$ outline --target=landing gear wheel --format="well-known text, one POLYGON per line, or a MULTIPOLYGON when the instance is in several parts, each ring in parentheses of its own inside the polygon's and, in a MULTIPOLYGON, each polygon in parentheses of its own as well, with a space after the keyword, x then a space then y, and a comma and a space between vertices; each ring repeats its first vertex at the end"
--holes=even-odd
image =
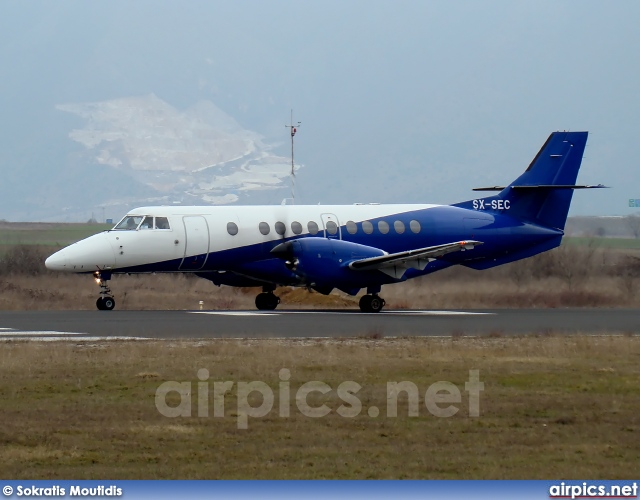
POLYGON ((382 298, 377 295, 364 295, 359 302, 359 306, 362 312, 366 312, 375 313, 380 312, 384 306, 386 302, 382 298))
POLYGON ((280 299, 272 293, 268 292, 264 292, 257 295, 255 302, 256 306, 258 310, 275 310, 279 303, 280 303, 280 299))
POLYGON ((359 302, 359 306, 361 311, 364 312, 370 312, 369 310, 370 306, 370 302, 372 297, 371 295, 366 295, 362 296, 359 302))
POLYGON ((93 276, 100 287, 100 295, 96 302, 96 306, 98 310, 113 310, 115 306, 115 300, 111 294, 112 293, 107 283, 111 277, 111 273, 106 271, 96 271, 93 276))
POLYGON ((115 307, 115 299, 112 297, 99 297, 96 302, 97 309, 100 310, 113 310, 115 307))
POLYGON ((369 305, 369 308, 370 312, 374 312, 376 313, 381 311, 385 304, 385 300, 380 297, 376 295, 372 295, 369 305))

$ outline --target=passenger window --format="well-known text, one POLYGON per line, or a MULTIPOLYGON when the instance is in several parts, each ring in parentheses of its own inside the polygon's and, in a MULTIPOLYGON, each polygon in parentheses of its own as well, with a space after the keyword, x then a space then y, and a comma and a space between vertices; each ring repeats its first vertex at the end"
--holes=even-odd
POLYGON ((367 234, 372 234, 373 230, 373 226, 371 222, 369 221, 363 221, 362 223, 362 227, 363 231, 367 234))
POLYGON ((275 223, 275 229, 276 233, 280 235, 284 235, 286 231, 286 227, 284 223, 279 221, 275 223))
POLYGON ((139 229, 143 230, 154 229, 153 218, 152 216, 145 216, 145 217, 140 225, 139 229))
POLYGON ((397 234, 403 234, 405 231, 405 226, 403 222, 398 220, 394 222, 394 228, 397 234))
POLYGON ((237 234, 238 232, 238 227, 234 222, 230 222, 228 223, 227 224, 227 232, 231 235, 233 236, 237 234))
POLYGON ((383 221, 379 221, 378 223, 378 227, 379 231, 383 234, 387 234, 389 231, 389 225, 387 222, 383 221))
POLYGON ((312 221, 309 221, 307 227, 308 225, 308 229, 311 235, 315 235, 318 234, 319 230, 319 228, 316 222, 312 221))
POLYGON ((259 231, 264 235, 268 235, 270 231, 270 227, 268 223, 264 222, 260 222, 259 227, 259 231))
POLYGON ((357 226, 355 222, 351 221, 347 221, 346 224, 346 228, 350 235, 351 234, 356 234, 357 230, 357 226))
POLYGON ((301 234, 302 232, 302 226, 299 222, 295 221, 291 223, 291 228, 293 233, 296 234, 301 234))
POLYGON ((163 229, 167 230, 170 229, 170 224, 169 226, 168 218, 164 217, 156 217, 155 219, 156 229, 163 229))
POLYGON ((141 221, 143 220, 144 216, 140 216, 128 215, 123 218, 121 222, 117 224, 114 228, 114 230, 136 230, 141 221))
POLYGON ((327 232, 331 235, 333 235, 337 234, 338 230, 338 226, 337 225, 334 221, 328 221, 326 224, 326 228, 327 232))
POLYGON ((411 220, 410 223, 410 228, 412 232, 417 234, 418 233, 421 231, 421 227, 419 222, 416 220, 411 220))

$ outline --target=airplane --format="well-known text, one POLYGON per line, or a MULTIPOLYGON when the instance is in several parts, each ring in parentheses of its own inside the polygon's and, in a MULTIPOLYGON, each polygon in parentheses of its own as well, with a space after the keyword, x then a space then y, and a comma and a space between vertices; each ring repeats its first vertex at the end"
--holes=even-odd
POLYGON ((605 188, 601 185, 575 185, 589 132, 552 132, 524 173, 509 185, 478 188, 474 191, 498 191, 495 195, 473 199, 451 205, 417 204, 293 205, 267 206, 151 206, 132 209, 112 229, 92 236, 66 247, 47 258, 45 264, 49 270, 92 274, 101 288, 96 304, 99 310, 114 310, 115 299, 108 285, 112 275, 122 273, 192 273, 217 285, 262 288, 255 301, 258 310, 275 310, 281 300, 273 293, 278 286, 305 287, 326 295, 336 288, 353 296, 366 289, 358 304, 362 312, 378 313, 386 303, 379 294, 383 285, 402 282, 456 265, 482 270, 530 257, 560 246, 574 189, 605 188))

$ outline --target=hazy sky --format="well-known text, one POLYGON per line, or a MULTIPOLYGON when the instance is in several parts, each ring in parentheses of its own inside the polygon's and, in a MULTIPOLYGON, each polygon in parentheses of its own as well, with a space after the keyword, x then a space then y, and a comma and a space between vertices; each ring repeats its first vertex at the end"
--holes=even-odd
MULTIPOLYGON (((571 214, 629 214, 628 198, 640 198, 640 172, 635 161, 640 125, 640 29, 640 1, 551 1, 346 1, 138 1, 4 1, 0 5, 0 106, 0 167, 5 181, 0 189, 2 211, 25 200, 35 206, 41 194, 74 187, 79 192, 94 180, 99 186, 111 178, 95 171, 62 172, 58 159, 80 147, 67 138, 75 120, 54 108, 59 103, 104 100, 152 93, 181 110, 202 99, 210 100, 246 127, 265 136, 269 143, 283 143, 277 152, 288 155, 287 123, 291 107, 302 126, 296 138, 296 159, 305 166, 298 175, 299 196, 307 203, 350 203, 358 201, 451 203, 474 197, 471 187, 508 183, 520 174, 552 130, 587 130, 591 133, 578 182, 612 185, 609 191, 576 192, 571 214)), ((279 203, 288 191, 274 193, 272 203, 279 203)))

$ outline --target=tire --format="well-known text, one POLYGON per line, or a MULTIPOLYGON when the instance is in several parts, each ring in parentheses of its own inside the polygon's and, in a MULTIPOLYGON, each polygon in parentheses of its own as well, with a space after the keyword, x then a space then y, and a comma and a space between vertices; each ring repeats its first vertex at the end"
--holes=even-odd
POLYGON ((369 312, 372 312, 377 313, 381 311, 385 304, 385 301, 381 298, 376 295, 375 295, 371 297, 371 300, 369 304, 369 312))
POLYGON ((370 295, 365 295, 363 296, 362 296, 359 302, 359 306, 361 311, 364 312, 372 312, 371 309, 371 304, 372 296, 370 295))
POLYGON ((103 299, 103 310, 113 310, 115 307, 115 299, 111 297, 106 297, 104 298, 103 299))
POLYGON ((96 306, 98 310, 105 310, 104 307, 104 301, 102 297, 99 297, 96 301, 96 306))
POLYGON ((359 306, 362 312, 371 313, 377 313, 381 311, 385 304, 385 300, 376 295, 364 295, 359 302, 359 306))
POLYGON ((272 293, 266 293, 264 292, 257 295, 255 302, 256 306, 258 310, 275 310, 280 302, 280 299, 272 293))

